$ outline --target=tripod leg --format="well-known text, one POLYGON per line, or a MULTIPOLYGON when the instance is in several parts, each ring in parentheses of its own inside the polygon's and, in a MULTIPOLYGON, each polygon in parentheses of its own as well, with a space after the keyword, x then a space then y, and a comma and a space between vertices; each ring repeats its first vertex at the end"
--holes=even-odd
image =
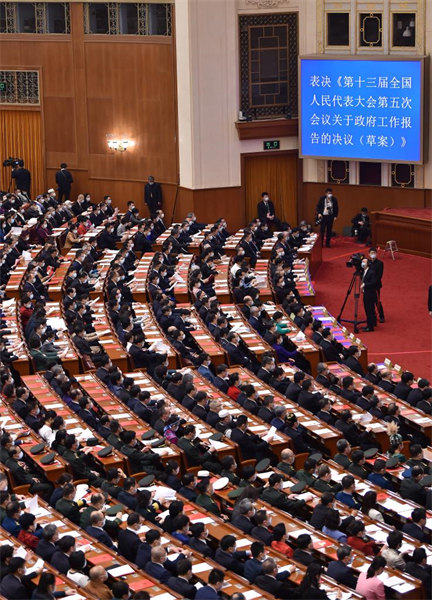
POLYGON ((344 301, 338 315, 337 320, 338 321, 340 321, 342 315, 348 299, 354 286, 356 277, 356 273, 354 273, 354 274, 349 285, 344 301))

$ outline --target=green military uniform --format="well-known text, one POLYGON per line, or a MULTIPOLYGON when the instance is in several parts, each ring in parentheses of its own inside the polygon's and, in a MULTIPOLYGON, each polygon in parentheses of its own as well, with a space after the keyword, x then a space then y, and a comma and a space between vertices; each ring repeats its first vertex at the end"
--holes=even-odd
POLYGON ((309 487, 313 485, 316 479, 312 474, 308 472, 303 469, 301 469, 296 472, 296 478, 300 481, 302 481, 306 483, 309 487))
POLYGON ((56 503, 55 508, 60 513, 74 523, 80 526, 80 517, 81 519, 80 511, 78 505, 75 501, 68 500, 61 497, 56 503))
POLYGON ((220 511, 218 506, 212 499, 209 495, 205 494, 202 494, 198 495, 195 502, 200 506, 206 509, 207 511, 212 513, 218 516, 220 516, 220 511))
POLYGON ((351 460, 344 454, 337 453, 334 457, 333 460, 338 464, 344 468, 347 469, 351 464, 351 460))

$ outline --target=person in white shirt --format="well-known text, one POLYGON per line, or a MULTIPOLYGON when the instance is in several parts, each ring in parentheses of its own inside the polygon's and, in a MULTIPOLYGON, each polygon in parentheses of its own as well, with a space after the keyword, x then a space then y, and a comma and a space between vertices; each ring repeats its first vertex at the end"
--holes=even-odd
POLYGON ((84 552, 80 551, 75 551, 70 554, 69 559, 69 563, 70 567, 67 573, 67 577, 76 583, 81 587, 85 587, 89 581, 89 577, 82 572, 82 571, 86 565, 86 561, 85 557, 84 552))

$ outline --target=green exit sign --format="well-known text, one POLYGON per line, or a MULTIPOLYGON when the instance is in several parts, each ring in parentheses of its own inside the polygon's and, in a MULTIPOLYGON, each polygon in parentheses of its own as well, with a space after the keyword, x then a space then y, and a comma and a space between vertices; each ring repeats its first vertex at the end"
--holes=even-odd
POLYGON ((265 141, 263 142, 263 146, 264 150, 273 150, 280 149, 280 140, 268 140, 270 141, 265 141))
POLYGON ((0 82, 0 92, 6 92, 7 86, 6 82, 2 81, 4 82, 0 82))

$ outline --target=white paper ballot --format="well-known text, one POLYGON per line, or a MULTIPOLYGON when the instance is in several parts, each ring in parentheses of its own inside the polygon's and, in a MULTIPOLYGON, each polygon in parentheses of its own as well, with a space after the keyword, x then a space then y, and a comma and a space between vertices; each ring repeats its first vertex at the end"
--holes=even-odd
POLYGON ((211 570, 211 566, 206 563, 207 562, 201 562, 203 563, 199 563, 192 566, 192 571, 194 574, 201 573, 206 571, 211 570))
POLYGON ((30 567, 28 567, 25 569, 25 573, 26 575, 33 572, 43 568, 44 562, 42 559, 38 559, 35 564, 30 567))
POLYGON ((111 569, 107 569, 108 573, 114 577, 118 577, 126 575, 134 572, 131 566, 129 565, 123 565, 111 569))

